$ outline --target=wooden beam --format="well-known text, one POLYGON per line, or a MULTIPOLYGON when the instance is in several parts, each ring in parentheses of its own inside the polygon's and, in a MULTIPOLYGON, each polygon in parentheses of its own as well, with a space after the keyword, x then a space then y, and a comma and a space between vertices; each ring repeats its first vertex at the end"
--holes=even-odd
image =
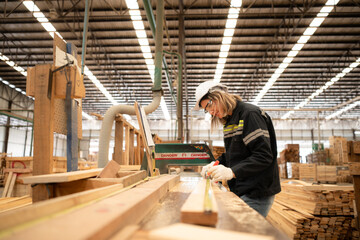
POLYGON ((129 159, 130 153, 130 125, 127 125, 126 123, 125 128, 125 149, 124 153, 125 151, 124 159, 122 163, 122 164, 126 165, 130 165, 129 163, 130 157, 129 159))
POLYGON ((152 209, 167 192, 172 187, 179 182, 179 176, 169 175, 164 175, 136 187, 99 201, 82 208, 77 208, 76 211, 71 211, 39 223, 30 227, 16 231, 10 232, 9 239, 40 239, 44 237, 51 239, 61 236, 61 239, 106 239, 127 225, 139 223, 152 209))
POLYGON ((212 210, 209 214, 204 211, 204 205, 205 191, 206 181, 205 179, 201 179, 196 187, 192 192, 184 204, 181 209, 181 222, 185 223, 205 225, 216 225, 218 218, 218 208, 211 187, 210 190, 211 192, 212 210))
POLYGON ((32 198, 28 195, 22 197, 8 198, 3 198, 8 201, 4 202, 6 201, 1 201, 0 204, 0 212, 2 212, 10 210, 28 205, 32 203, 32 198))
POLYGON ((208 227, 191 225, 191 224, 178 223, 172 225, 156 229, 149 232, 149 239, 152 240, 199 240, 197 239, 216 240, 222 239, 231 240, 239 240, 237 239, 246 240, 274 240, 273 237, 254 234, 225 230, 222 230, 208 227))
POLYGON ((26 223, 36 219, 51 215, 78 205, 87 203, 96 199, 100 199, 123 190, 122 184, 118 184, 106 187, 87 191, 79 193, 52 199, 46 201, 38 202, 20 209, 17 209, 13 211, 1 213, 0 216, 0 231, 7 230, 11 228, 16 227, 24 223, 26 223))
MULTIPOLYGON (((33 169, 33 175, 51 174, 53 170, 53 147, 54 125, 54 83, 51 89, 50 88, 51 98, 48 98, 49 81, 49 74, 51 70, 51 64, 35 65, 35 92, 34 115, 34 146, 33 169)), ((32 192, 33 202, 48 199, 48 194, 45 186, 39 185, 32 188, 32 192)))
POLYGON ((116 161, 112 160, 111 161, 107 163, 107 164, 104 168, 100 173, 98 176, 98 178, 115 178, 117 173, 120 169, 120 166, 116 161))
POLYGON ((104 178, 88 179, 88 181, 97 182, 106 182, 114 184, 116 183, 120 183, 124 185, 124 187, 125 187, 129 186, 146 178, 147 176, 146 172, 145 170, 141 170, 143 171, 133 172, 132 174, 119 178, 104 178))
MULTIPOLYGON (((58 183, 54 184, 54 197, 58 197, 68 195, 85 191, 104 187, 116 184, 122 184, 120 183, 113 182, 97 181, 91 181, 91 179, 83 179, 81 180, 77 180, 75 181, 58 183)), ((95 179, 97 178, 92 178, 95 179)))
POLYGON ((34 184, 47 183, 51 183, 68 182, 83 179, 97 176, 101 171, 103 169, 99 168, 98 169, 94 169, 86 170, 71 172, 64 173, 50 174, 40 175, 36 176, 32 176, 20 178, 21 179, 23 184, 34 184))
POLYGON ((115 130, 114 149, 114 155, 113 159, 119 164, 124 164, 122 163, 123 159, 123 150, 124 132, 124 125, 123 121, 115 121, 115 130))

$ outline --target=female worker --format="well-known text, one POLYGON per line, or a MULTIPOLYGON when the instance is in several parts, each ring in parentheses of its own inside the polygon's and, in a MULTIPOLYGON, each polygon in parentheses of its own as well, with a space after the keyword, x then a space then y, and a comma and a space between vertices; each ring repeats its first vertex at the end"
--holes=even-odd
POLYGON ((195 109, 204 109, 205 113, 209 112, 212 116, 211 127, 213 129, 220 124, 223 124, 224 142, 226 151, 218 158, 220 164, 213 167, 213 162, 203 167, 202 172, 203 178, 206 170, 211 175, 214 181, 227 181, 229 188, 233 192, 264 217, 266 217, 273 203, 275 195, 281 191, 277 161, 277 149, 275 133, 271 119, 268 114, 258 107, 247 103, 242 102, 241 97, 228 93, 226 86, 212 81, 207 81, 200 84, 196 89, 196 102, 195 109))

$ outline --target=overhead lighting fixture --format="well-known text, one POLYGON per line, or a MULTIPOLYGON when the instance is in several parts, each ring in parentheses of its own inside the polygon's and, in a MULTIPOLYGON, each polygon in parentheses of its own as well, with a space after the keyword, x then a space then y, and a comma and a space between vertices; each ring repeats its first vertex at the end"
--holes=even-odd
MULTIPOLYGON (((310 24, 308 28, 307 28, 289 53, 288 52, 287 58, 285 58, 280 66, 284 63, 288 63, 292 62, 293 58, 296 57, 299 52, 308 41, 310 38, 321 24, 322 24, 326 17, 329 12, 331 12, 334 7, 339 1, 340 0, 328 0, 317 15, 310 24)), ((269 84, 265 84, 262 91, 259 92, 252 102, 252 103, 256 105, 260 102, 263 97, 267 92, 270 88, 266 88, 269 84)), ((277 67, 279 68, 275 70, 275 74, 281 72, 281 73, 287 68, 283 68, 283 70, 277 70, 281 67, 277 67)), ((274 77, 276 76, 271 76, 269 80, 272 79, 273 83, 274 82, 278 79, 274 77)))
MULTIPOLYGON (((154 83, 154 73, 155 67, 151 52, 151 48, 150 48, 145 29, 140 12, 139 7, 137 0, 126 0, 127 7, 130 9, 129 13, 132 20, 133 26, 136 31, 136 35, 147 66, 149 74, 153 83, 154 83)), ((160 105, 163 113, 166 120, 170 120, 170 117, 166 103, 163 96, 162 95, 160 105)))
MULTIPOLYGON (((232 0, 230 6, 223 36, 222 43, 220 50, 219 57, 216 68, 213 81, 218 82, 220 82, 225 64, 227 60, 228 53, 231 45, 232 39, 234 34, 241 5, 242 5, 242 1, 240 0, 232 0)), ((206 114, 206 118, 210 118, 206 114)))
MULTIPOLYGON (((313 99, 319 95, 328 88, 343 77, 348 73, 355 68, 360 64, 360 56, 358 59, 349 65, 349 67, 343 69, 342 72, 337 74, 336 77, 331 78, 328 82, 326 82, 323 86, 318 89, 307 98, 298 104, 295 108, 296 109, 298 109, 303 107, 306 105, 313 99)), ((287 119, 293 113, 288 112, 281 117, 281 119, 287 119)), ((335 115, 337 116, 345 111, 341 112, 341 110, 340 109, 339 114, 335 115)), ((332 118, 331 116, 329 119, 332 118)))
POLYGON ((334 113, 324 118, 327 120, 329 120, 333 118, 337 117, 345 112, 349 111, 350 109, 354 108, 359 105, 360 105, 360 101, 356 101, 358 102, 355 102, 351 104, 350 104, 334 113))

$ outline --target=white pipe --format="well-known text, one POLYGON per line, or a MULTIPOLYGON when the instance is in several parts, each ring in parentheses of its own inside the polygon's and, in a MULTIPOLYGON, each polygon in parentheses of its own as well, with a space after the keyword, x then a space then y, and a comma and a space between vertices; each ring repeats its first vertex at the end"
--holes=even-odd
MULTIPOLYGON (((102 119, 102 124, 100 132, 99 140, 98 163, 99 168, 105 167, 109 160, 109 155, 108 157, 110 139, 113 123, 117 114, 122 114, 135 115, 135 110, 134 106, 124 105, 117 105, 111 107, 107 110, 103 120, 102 119)), ((156 110, 160 104, 161 98, 161 91, 156 91, 158 92, 154 92, 154 97, 152 102, 148 106, 144 107, 145 113, 148 114, 156 110)))

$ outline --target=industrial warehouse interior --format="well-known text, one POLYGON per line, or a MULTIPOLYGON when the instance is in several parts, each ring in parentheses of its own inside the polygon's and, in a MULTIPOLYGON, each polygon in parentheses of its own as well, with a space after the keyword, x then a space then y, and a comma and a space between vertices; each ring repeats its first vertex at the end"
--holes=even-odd
POLYGON ((162 239, 225 239, 266 240, 305 239, 309 240, 360 239, 360 0, 47 0, 4 0, 0 5, 0 239, 126 239, 131 240, 162 239), (234 107, 228 99, 219 96, 238 96, 234 107), (258 210, 251 200, 261 205, 258 210))

